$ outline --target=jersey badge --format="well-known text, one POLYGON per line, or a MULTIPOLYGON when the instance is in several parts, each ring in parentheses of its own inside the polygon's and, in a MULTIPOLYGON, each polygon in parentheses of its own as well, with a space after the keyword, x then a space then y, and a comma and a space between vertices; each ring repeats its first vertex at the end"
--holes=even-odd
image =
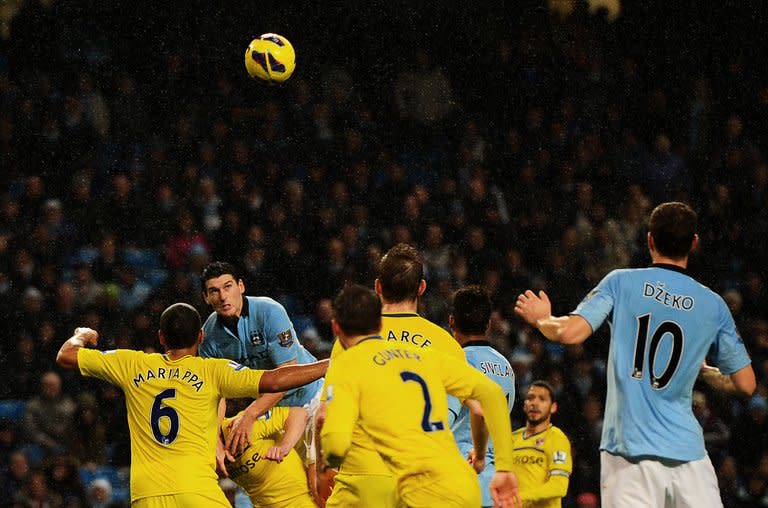
POLYGON ((553 463, 556 464, 565 464, 567 460, 567 453, 564 451, 555 451, 553 455, 553 463))
POLYGON ((244 366, 234 361, 229 361, 228 364, 229 367, 236 371, 239 371, 245 368, 244 366))
POLYGON ((293 343, 293 338, 292 333, 290 329, 277 334, 279 341, 280 346, 285 347, 290 347, 293 343))
POLYGON ((544 445, 545 441, 544 437, 536 439, 535 444, 536 447, 540 447, 544 445))
POLYGON ((250 337, 250 341, 253 346, 260 346, 264 344, 264 339, 259 332, 251 332, 250 337))

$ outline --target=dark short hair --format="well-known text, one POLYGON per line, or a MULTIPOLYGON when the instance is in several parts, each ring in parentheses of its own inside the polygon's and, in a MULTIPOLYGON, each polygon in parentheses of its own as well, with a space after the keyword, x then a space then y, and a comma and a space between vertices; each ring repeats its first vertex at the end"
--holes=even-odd
POLYGON ((550 396, 550 398, 553 403, 557 401, 556 399, 555 392, 551 384, 544 380, 535 380, 529 385, 529 389, 534 386, 543 388, 547 390, 550 396))
POLYGON ((187 348, 193 346, 197 341, 201 325, 201 319, 197 310, 189 304, 183 303, 175 303, 164 310, 160 318, 160 329, 165 339, 165 344, 168 349, 174 349, 187 348))
POLYGON ((460 333, 471 335, 484 335, 487 329, 492 309, 490 299, 488 293, 478 285, 471 285, 458 290, 453 294, 451 313, 454 319, 454 326, 460 333))
POLYGON ((211 279, 219 277, 223 275, 230 274, 237 282, 241 278, 239 273, 233 264, 227 262, 215 261, 208 264, 203 270, 201 276, 201 285, 204 292, 206 287, 206 282, 211 279))
POLYGON ((345 334, 351 336, 373 334, 379 333, 381 326, 381 301, 375 291, 358 284, 346 284, 337 295, 333 302, 334 319, 345 334))
POLYGON ((688 205, 681 202, 668 202, 659 205, 652 211, 649 222, 649 229, 657 251, 664 256, 676 259, 681 259, 689 256, 691 247, 697 227, 697 213, 688 205))
POLYGON ((400 243, 391 248, 382 258, 379 264, 379 272, 378 277, 380 281, 383 298, 390 302, 399 302, 416 299, 421 281, 423 277, 423 267, 422 258, 417 249, 404 243, 400 243))

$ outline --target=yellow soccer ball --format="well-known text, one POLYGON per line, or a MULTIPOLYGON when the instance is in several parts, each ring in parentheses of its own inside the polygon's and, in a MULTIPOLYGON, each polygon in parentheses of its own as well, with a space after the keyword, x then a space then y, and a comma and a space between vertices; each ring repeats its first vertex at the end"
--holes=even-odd
POLYGON ((245 66, 247 71, 252 78, 271 83, 278 83, 286 81, 292 74, 295 69, 295 52, 293 46, 285 37, 272 33, 266 33, 251 41, 245 53, 245 66))

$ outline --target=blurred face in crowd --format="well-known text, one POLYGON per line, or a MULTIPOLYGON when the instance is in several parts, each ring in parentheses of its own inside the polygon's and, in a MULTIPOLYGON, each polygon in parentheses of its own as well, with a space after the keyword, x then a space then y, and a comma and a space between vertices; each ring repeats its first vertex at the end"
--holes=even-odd
POLYGON ((553 413, 557 411, 557 403, 552 401, 551 395, 547 389, 543 387, 534 385, 529 388, 524 404, 524 411, 526 415, 528 423, 535 426, 548 421, 553 413))
POLYGON ((60 376, 53 372, 49 372, 44 374, 41 380, 42 392, 45 398, 52 400, 57 399, 61 394, 62 385, 60 376))
POLYGON ((241 313, 243 304, 244 285, 242 280, 235 280, 231 274, 225 274, 218 277, 208 279, 205 283, 205 291, 204 298, 207 304, 211 305, 219 315, 226 318, 239 317, 241 313))

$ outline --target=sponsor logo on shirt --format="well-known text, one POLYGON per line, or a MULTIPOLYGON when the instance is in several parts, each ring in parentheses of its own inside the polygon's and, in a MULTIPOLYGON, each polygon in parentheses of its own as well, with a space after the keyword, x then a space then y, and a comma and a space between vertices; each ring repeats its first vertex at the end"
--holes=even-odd
POLYGON ((264 339, 259 332, 251 332, 250 337, 250 341, 253 346, 260 346, 264 344, 264 339))
POLYGON ((280 346, 285 347, 290 347, 293 343, 293 338, 292 333, 290 329, 277 334, 280 346))

